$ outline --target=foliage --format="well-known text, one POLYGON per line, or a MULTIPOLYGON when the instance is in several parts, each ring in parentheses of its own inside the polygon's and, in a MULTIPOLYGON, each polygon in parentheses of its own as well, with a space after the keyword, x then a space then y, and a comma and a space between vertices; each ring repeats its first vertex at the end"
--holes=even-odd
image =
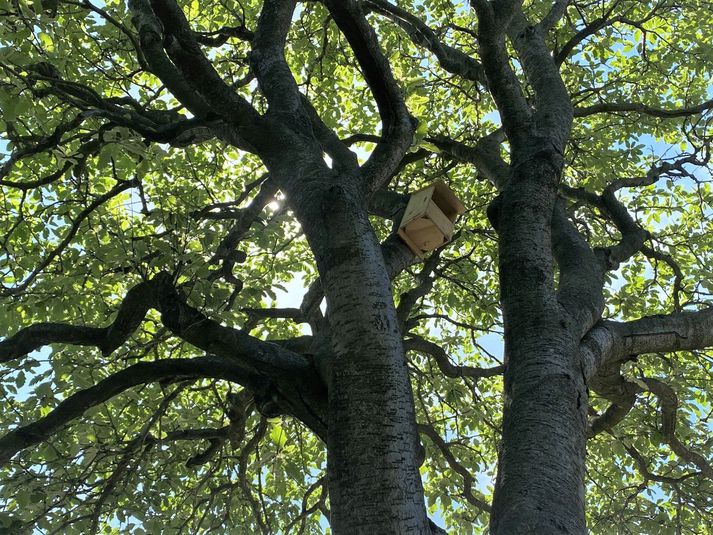
MULTIPOLYGON (((129 289, 168 272, 189 305, 224 326, 243 330, 262 340, 298 340, 314 331, 299 301, 319 277, 310 250, 286 195, 271 187, 260 159, 207 130, 148 68, 128 5, 120 0, 0 0, 0 99, 4 160, 0 175, 0 333, 7 338, 33 323, 56 322, 99 327, 111 325, 129 289)), ((713 291, 713 195, 709 163, 713 45, 707 1, 574 1, 548 37, 576 112, 561 189, 572 220, 593 247, 614 242, 622 233, 595 195, 610 189, 648 235, 643 248, 607 278, 605 317, 622 321, 710 305, 713 291)), ((262 414, 246 388, 223 379, 181 376, 137 385, 93 406, 38 445, 23 450, 2 468, 0 531, 36 528, 42 533, 323 532, 327 523, 326 452, 320 439, 294 418, 262 414)), ((454 533, 482 532, 487 524, 501 424, 502 319, 499 308, 496 237, 485 211, 497 192, 472 154, 480 139, 500 129, 500 117, 481 79, 465 76, 442 58, 453 49, 477 59, 477 19, 469 6, 447 0, 397 3, 432 29, 433 44, 423 28, 375 0, 363 2, 418 127, 412 148, 388 189, 406 194, 436 180, 445 180, 468 207, 452 243, 395 277, 392 287, 397 303, 415 297, 404 325, 408 359, 426 460, 421 468, 430 514, 454 533)), ((699 465, 676 452, 662 424, 662 398, 644 384, 624 421, 588 440, 587 500, 592 533, 703 533, 713 530, 713 486, 699 465)), ((158 312, 152 309, 125 343, 106 353, 91 344, 58 343, 23 358, 5 358, 0 377, 4 433, 47 416, 72 395, 140 362, 197 357, 207 354, 167 328, 158 312)), ((292 73, 321 118, 365 161, 380 131, 379 113, 353 53, 322 3, 299 3, 284 51, 292 73)), ((248 65, 251 39, 262 1, 178 1, 216 72, 262 113, 268 106, 248 65)), ((643 355, 623 366, 628 380, 659 379, 677 396, 676 435, 688 451, 711 457, 711 353, 697 351, 643 355)), ((525 2, 525 13, 534 20, 543 17, 552 2, 525 2)), ((389 220, 375 213, 371 222, 382 240, 392 232, 389 220)), ((592 417, 612 404, 604 394, 591 392, 592 417)), ((497 150, 506 158, 510 147, 504 142, 497 150)))

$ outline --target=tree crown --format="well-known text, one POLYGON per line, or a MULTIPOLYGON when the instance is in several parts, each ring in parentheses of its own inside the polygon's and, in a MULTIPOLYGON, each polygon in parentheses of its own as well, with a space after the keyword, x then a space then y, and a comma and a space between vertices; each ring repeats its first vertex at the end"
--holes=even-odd
POLYGON ((0 96, 3 161, 0 165, 0 348, 3 419, 0 526, 19 530, 35 526, 44 533, 216 531, 320 532, 328 516, 322 424, 303 407, 286 410, 282 396, 290 375, 318 383, 312 365, 330 329, 313 253, 298 221, 300 191, 324 185, 301 173, 305 161, 321 172, 348 175, 361 166, 361 196, 390 266, 426 459, 421 469, 430 510, 457 533, 483 529, 487 522, 501 423, 502 323, 497 272, 497 196, 509 178, 511 158, 520 148, 516 116, 544 130, 563 113, 550 102, 571 103, 572 125, 564 140, 546 139, 546 150, 563 150, 561 242, 554 244, 560 290, 567 286, 568 255, 584 242, 606 267, 603 320, 633 333, 608 378, 600 373, 592 389, 587 485, 590 528, 603 533, 615 522, 625 532, 663 533, 673 525, 692 533, 711 528, 710 354, 685 335, 696 320, 684 315, 709 307, 713 290, 713 195, 709 165, 713 44, 706 1, 525 2, 524 21, 506 21, 519 31, 497 52, 509 58, 509 69, 497 85, 486 77, 488 54, 482 43, 490 8, 494 23, 506 2, 472 2, 478 10, 447 0, 331 2, 228 1, 0 0, 0 96), (410 193, 436 180, 446 180, 468 208, 451 243, 417 264, 392 234, 410 193), (530 32, 541 32, 561 75, 562 88, 528 64, 518 46, 530 32), (630 323, 653 315, 666 315, 683 324, 630 323), (296 172, 281 183, 265 167, 296 172), (508 94, 508 76, 522 89, 508 94), (668 335, 678 342, 656 345, 668 335))

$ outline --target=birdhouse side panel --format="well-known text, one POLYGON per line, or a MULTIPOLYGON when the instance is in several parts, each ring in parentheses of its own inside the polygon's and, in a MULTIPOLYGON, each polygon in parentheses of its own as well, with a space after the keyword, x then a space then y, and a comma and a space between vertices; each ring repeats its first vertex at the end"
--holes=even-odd
POLYGON ((428 204, 425 216, 430 220, 445 238, 448 242, 452 236, 453 228, 454 227, 453 223, 433 201, 428 204))
POLYGON ((441 210, 448 219, 453 222, 457 219, 458 215, 465 213, 465 207, 448 186, 443 181, 438 181, 433 186, 432 200, 441 210))

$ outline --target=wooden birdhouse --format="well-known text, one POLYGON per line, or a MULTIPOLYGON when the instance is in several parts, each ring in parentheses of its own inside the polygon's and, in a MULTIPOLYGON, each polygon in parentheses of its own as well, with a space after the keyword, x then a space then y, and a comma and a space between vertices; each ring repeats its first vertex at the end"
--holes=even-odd
POLYGON ((414 253, 422 258, 430 251, 435 249, 450 241, 453 233, 454 223, 458 216, 465 212, 465 208, 449 187, 442 180, 437 182, 412 194, 398 229, 399 235, 414 253))

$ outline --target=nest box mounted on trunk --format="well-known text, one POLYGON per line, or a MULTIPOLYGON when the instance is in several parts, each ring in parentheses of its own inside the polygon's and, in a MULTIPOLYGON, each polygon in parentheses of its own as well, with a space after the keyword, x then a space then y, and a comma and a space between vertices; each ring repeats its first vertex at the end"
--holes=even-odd
POLYGON ((399 226, 398 232, 400 236, 413 252, 421 258, 429 251, 433 250, 450 241, 453 233, 454 223, 457 217, 465 211, 465 207, 446 184, 440 180, 433 184, 414 193, 410 197, 406 210, 399 226))

